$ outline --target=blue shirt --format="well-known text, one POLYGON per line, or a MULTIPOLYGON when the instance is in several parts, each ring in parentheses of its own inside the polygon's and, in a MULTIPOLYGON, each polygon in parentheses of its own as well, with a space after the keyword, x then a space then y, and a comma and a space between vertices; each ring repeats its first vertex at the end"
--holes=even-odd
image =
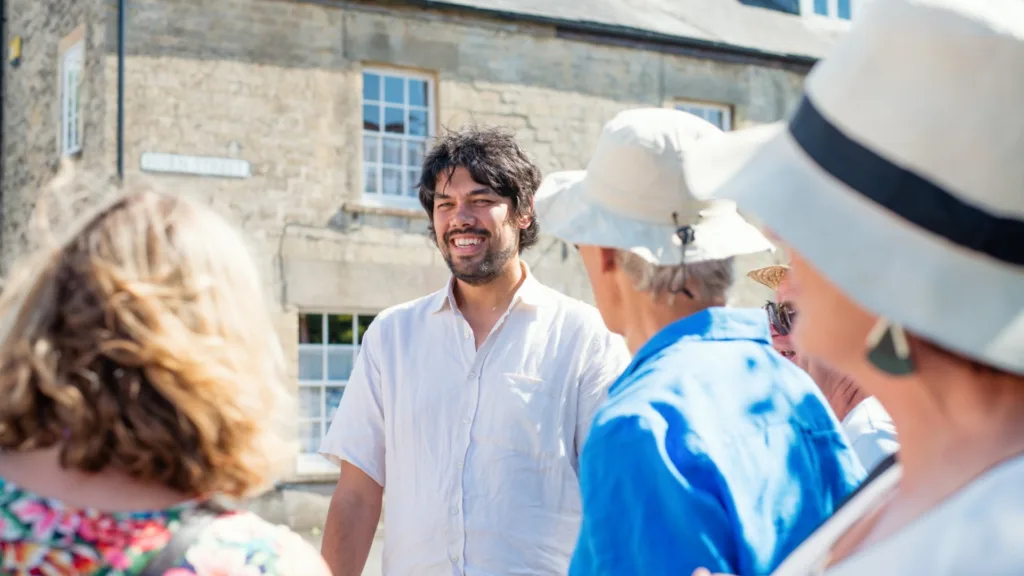
POLYGON ((623 375, 610 387, 608 399, 598 411, 579 463, 584 518, 570 570, 570 576, 605 575, 688 576, 698 567, 735 575, 768 574, 833 511, 866 475, 843 433, 840 424, 810 376, 772 349, 766 315, 759 309, 711 308, 673 323, 658 333, 639 351, 623 375))

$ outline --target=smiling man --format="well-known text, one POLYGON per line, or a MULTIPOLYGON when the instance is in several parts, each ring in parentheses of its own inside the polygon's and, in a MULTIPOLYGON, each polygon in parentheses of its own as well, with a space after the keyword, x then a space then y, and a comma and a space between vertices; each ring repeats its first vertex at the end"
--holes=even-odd
POLYGON ((520 260, 520 253, 537 242, 539 231, 533 212, 533 199, 541 174, 510 135, 496 129, 468 129, 442 136, 424 161, 419 198, 430 220, 429 232, 453 274, 447 286, 432 295, 384 311, 367 330, 344 396, 320 452, 342 467, 325 528, 322 552, 336 576, 361 575, 382 509, 382 493, 386 488, 384 575, 422 575, 565 574, 579 528, 581 509, 577 475, 579 455, 595 411, 610 384, 630 361, 624 341, 606 329, 597 310, 540 284, 520 260))

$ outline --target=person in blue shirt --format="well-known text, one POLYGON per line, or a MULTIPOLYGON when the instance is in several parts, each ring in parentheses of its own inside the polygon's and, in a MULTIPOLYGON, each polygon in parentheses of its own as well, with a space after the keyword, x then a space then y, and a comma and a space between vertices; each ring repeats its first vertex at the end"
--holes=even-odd
POLYGON ((605 125, 587 170, 552 174, 543 182, 534 202, 542 230, 578 247, 604 321, 611 330, 624 336, 634 357, 597 412, 579 463, 583 518, 569 576, 687 575, 699 567, 740 575, 769 573, 854 490, 866 474, 822 394, 807 374, 772 348, 768 320, 762 310, 725 308, 736 257, 772 251, 771 243, 728 202, 695 200, 687 190, 684 174, 686 153, 722 133, 713 125, 685 112, 666 109, 638 109, 622 112, 605 125))

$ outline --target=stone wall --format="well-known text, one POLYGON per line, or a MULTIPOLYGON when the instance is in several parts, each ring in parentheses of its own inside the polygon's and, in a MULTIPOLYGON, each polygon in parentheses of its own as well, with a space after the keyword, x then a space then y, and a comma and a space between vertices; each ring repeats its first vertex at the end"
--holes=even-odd
MULTIPOLYGON (((799 95, 801 76, 784 70, 718 62, 562 40, 548 28, 463 18, 455 15, 354 5, 344 9, 319 4, 271 0, 209 2, 204 0, 133 0, 129 23, 127 94, 128 135, 126 164, 130 184, 143 151, 156 151, 243 157, 253 163, 254 177, 240 182, 163 176, 164 183, 203 196, 247 230, 263 260, 268 282, 282 307, 374 310, 435 288, 446 276, 436 251, 420 234, 426 223, 416 214, 369 214, 341 209, 359 207, 361 178, 361 70, 364 63, 418 70, 437 78, 437 129, 473 122, 509 125, 545 171, 583 167, 603 123, 619 110, 639 105, 658 106, 676 97, 731 104, 736 127, 779 119, 799 95)), ((575 254, 548 240, 528 255, 539 277, 579 298, 591 298, 575 254)), ((108 75, 115 69, 113 58, 108 59, 108 75)))
POLYGON ((104 35, 106 12, 103 0, 7 0, 7 38, 23 37, 22 60, 15 68, 4 58, 4 92, 2 212, 3 216, 0 255, 0 273, 5 273, 13 257, 30 247, 25 225, 42 189, 58 170, 61 164, 60 147, 60 106, 59 48, 62 40, 77 32, 84 33, 85 43, 84 75, 81 87, 83 149, 81 154, 67 159, 70 169, 90 172, 100 179, 114 170, 113 165, 105 166, 103 157, 106 115, 106 66, 107 54, 104 35))

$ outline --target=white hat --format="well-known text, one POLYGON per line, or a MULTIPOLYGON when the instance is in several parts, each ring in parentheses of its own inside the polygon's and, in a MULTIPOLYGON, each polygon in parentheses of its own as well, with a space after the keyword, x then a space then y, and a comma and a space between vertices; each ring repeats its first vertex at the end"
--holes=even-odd
POLYGON ((1019 0, 888 0, 872 2, 831 55, 814 68, 806 81, 805 98, 789 121, 727 135, 712 147, 703 147, 688 158, 688 183, 697 196, 734 199, 862 306, 941 346, 997 368, 1024 375, 1024 113, 1024 3, 1019 0))
POLYGON ((693 115, 672 109, 648 108, 621 112, 605 125, 587 170, 554 173, 544 179, 535 197, 535 209, 542 231, 573 244, 592 245, 629 250, 656 265, 676 265, 683 262, 682 242, 678 230, 689 226, 692 240, 686 245, 685 262, 690 263, 773 250, 772 245, 759 231, 739 216, 732 201, 698 201, 689 194, 684 177, 682 153, 723 135, 717 127, 693 115))

